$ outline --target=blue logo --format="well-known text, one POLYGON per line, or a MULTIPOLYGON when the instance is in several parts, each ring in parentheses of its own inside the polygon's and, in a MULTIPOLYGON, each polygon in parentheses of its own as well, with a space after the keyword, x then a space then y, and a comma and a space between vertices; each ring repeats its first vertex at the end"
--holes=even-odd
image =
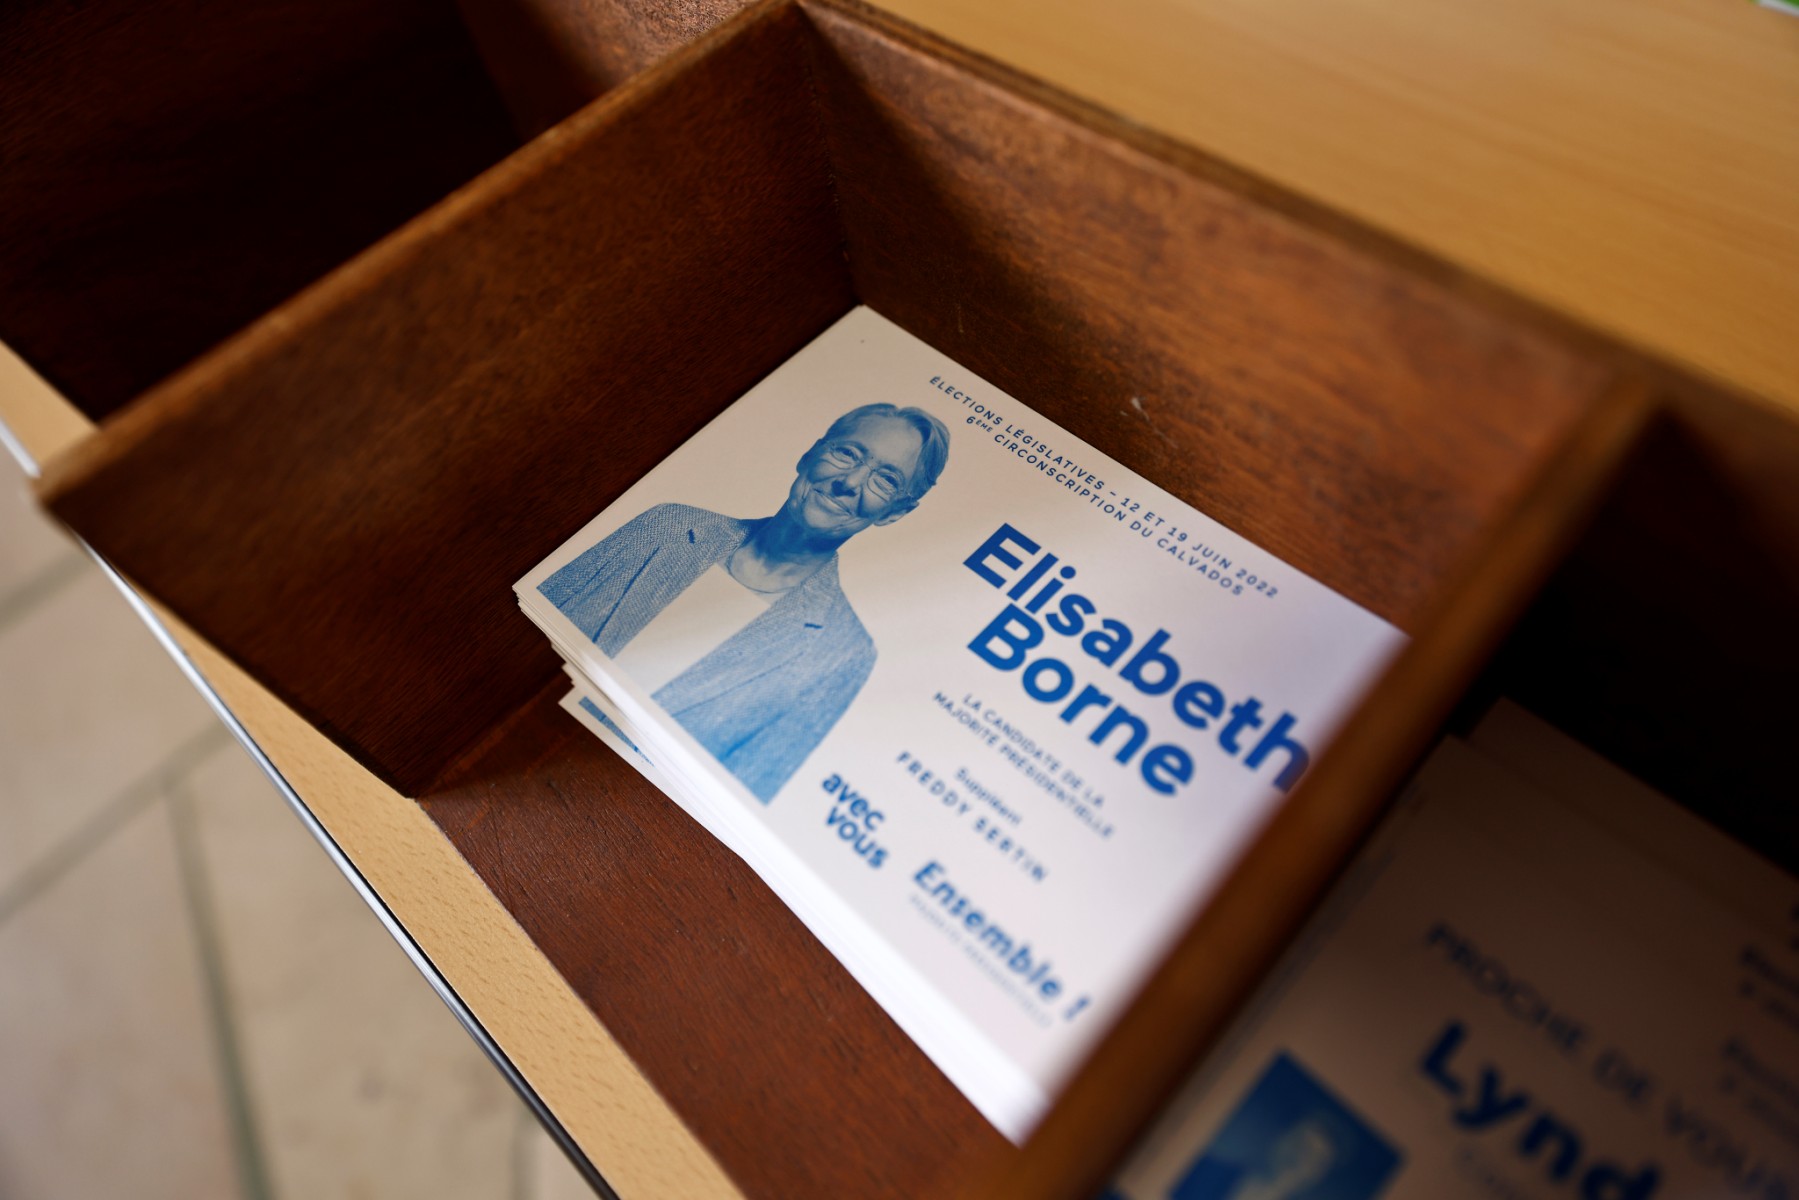
POLYGON ((1286 1054, 1277 1057, 1169 1193, 1169 1200, 1373 1200, 1381 1194, 1401 1162, 1401 1153, 1286 1054))

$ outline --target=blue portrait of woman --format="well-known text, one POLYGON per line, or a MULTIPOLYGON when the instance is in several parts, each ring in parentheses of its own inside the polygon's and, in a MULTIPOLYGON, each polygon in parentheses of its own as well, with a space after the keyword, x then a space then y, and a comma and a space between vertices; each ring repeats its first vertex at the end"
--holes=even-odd
POLYGON ((877 649, 839 586, 838 551, 849 539, 869 528, 891 524, 910 513, 939 478, 948 458, 948 433, 942 422, 919 408, 867 404, 842 414, 800 458, 786 498, 774 515, 746 520, 683 504, 660 504, 639 515, 545 579, 539 592, 757 797, 767 803, 842 716, 870 676, 877 649))

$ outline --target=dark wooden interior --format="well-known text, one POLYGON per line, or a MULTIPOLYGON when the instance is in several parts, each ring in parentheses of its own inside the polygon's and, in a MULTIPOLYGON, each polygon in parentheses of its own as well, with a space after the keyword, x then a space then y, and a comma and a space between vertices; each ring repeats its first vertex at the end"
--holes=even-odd
MULTIPOLYGON (((1792 604, 1799 521, 1783 478, 1799 451, 1700 386, 1646 439, 1639 431, 1668 382, 1652 365, 1315 206, 846 3, 764 3, 697 37, 736 5, 697 1, 645 23, 614 2, 465 0, 485 111, 547 133, 132 404, 46 473, 46 503, 104 555, 389 783, 415 796, 748 1196, 1086 1196, 1265 968, 1597 508, 1604 513, 1580 548, 1497 660, 1538 708, 1622 706, 1593 744, 1678 794, 1716 737, 1741 736, 1744 787, 1773 782, 1778 729, 1748 701, 1705 707, 1719 688, 1793 678, 1794 649, 1766 650, 1792 604), (1143 475, 1413 633, 1419 641, 1351 723, 1022 1154, 1010 1150, 752 873, 557 709, 556 656, 514 606, 511 583, 755 381, 858 301, 867 303, 1143 475), (1673 552, 1712 582, 1686 593, 1641 582, 1673 552), (1692 670, 1688 707, 1655 707, 1660 670, 1692 670), (1690 631, 1676 658, 1656 657, 1671 628, 1690 631), (1741 513, 1742 540, 1709 536, 1741 513)), ((1791 817, 1754 804, 1720 818, 1750 837, 1792 841, 1791 817)), ((230 332, 192 322, 184 358, 230 332)), ((179 363, 179 358, 114 385, 121 397, 179 363)), ((266 297, 214 322, 244 321, 277 298, 266 297)))
POLYGON ((88 415, 103 417, 514 150, 520 139, 448 0, 160 0, 51 1, 0 7, 0 336, 88 415))
POLYGON ((480 54, 522 133, 533 137, 591 101, 704 34, 748 5, 749 0, 666 0, 652 4, 641 0, 456 0, 480 54))
POLYGON ((746 0, 687 0, 662 5, 605 0, 170 0, 52 0, 0 10, 0 331, 0 336, 91 418, 102 418, 395 229, 541 132, 744 7, 746 0))
MULTIPOLYGON (((1799 633, 1793 626, 1799 611, 1799 526, 1785 520, 1756 481, 1732 472, 1714 433, 1685 413, 1666 416, 1642 446, 1593 526, 1535 603, 1469 702, 1476 707, 1495 694, 1509 696, 1660 791, 1679 801, 1788 871, 1799 872, 1799 808, 1793 804, 1792 733, 1799 725, 1799 633)), ((1789 470, 1799 466, 1791 428, 1772 424, 1761 435, 1787 447, 1789 470)))

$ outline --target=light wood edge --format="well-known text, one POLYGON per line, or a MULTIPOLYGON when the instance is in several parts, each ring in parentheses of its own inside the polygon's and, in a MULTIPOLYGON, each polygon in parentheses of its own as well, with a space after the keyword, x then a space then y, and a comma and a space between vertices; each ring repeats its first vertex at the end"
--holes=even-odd
POLYGON ((1442 722, 1585 526, 1662 401, 1647 377, 1632 373, 1616 381, 1573 428, 1420 627, 1420 633, 1364 698, 1308 778, 1239 861, 1226 883, 1199 913, 1122 1017, 1079 1070, 1025 1146, 962 1193, 971 1200, 1086 1200, 1102 1191, 1116 1167, 1235 1016, 1435 735, 1442 722))
MULTIPOLYGON (((743 1195, 417 803, 387 788, 210 645, 152 602, 149 606, 192 663, 537 1094, 623 1200, 741 1200, 743 1195)), ((0 345, 0 418, 31 470, 92 433, 92 423, 0 345)))
POLYGON ((878 0, 882 8, 955 43, 1381 229, 1629 344, 1799 410, 1799 344, 1791 323, 1799 307, 1799 36, 1799 21, 1752 5, 1714 0, 1518 0, 1510 4, 1268 5, 1246 0, 987 0, 878 0))
POLYGON ((0 342, 0 439, 19 461, 29 475, 38 476, 42 464, 71 448, 94 430, 93 424, 6 345, 0 342))

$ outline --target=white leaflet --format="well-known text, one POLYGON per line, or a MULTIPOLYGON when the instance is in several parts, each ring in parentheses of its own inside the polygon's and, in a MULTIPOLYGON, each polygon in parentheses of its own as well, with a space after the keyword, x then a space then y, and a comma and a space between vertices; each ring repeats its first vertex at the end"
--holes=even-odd
POLYGON ((1213 890, 1403 637, 1396 630, 1130 472, 866 308, 856 309, 726 410, 517 584, 521 606, 590 684, 589 698, 647 758, 665 791, 755 869, 1002 1132, 1019 1140, 1171 939, 1213 890), (658 682, 653 694, 613 657, 622 653, 658 682), (946 442, 948 459, 932 485, 931 467, 946 442))

